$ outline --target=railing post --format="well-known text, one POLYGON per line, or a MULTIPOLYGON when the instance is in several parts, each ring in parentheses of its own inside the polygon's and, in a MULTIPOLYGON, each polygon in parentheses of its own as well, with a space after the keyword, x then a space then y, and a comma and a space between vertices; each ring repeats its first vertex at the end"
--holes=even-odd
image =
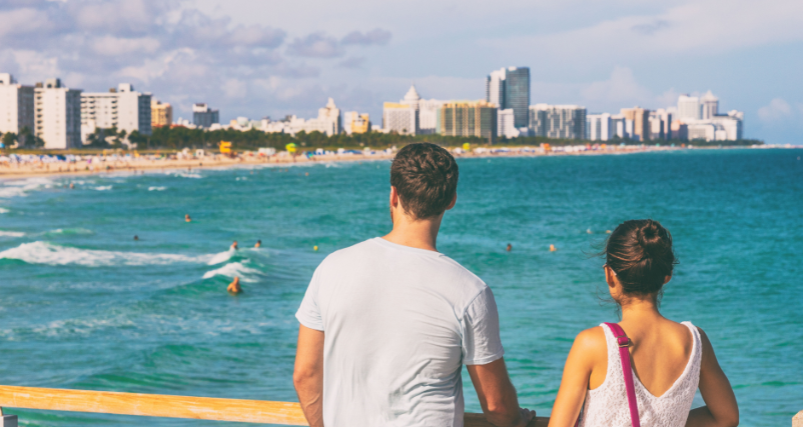
POLYGON ((792 427, 803 427, 803 411, 800 411, 793 417, 792 422, 792 427))
POLYGON ((0 427, 18 427, 18 417, 15 415, 8 415, 4 414, 2 408, 0 408, 0 416, 2 416, 2 424, 0 424, 0 427))

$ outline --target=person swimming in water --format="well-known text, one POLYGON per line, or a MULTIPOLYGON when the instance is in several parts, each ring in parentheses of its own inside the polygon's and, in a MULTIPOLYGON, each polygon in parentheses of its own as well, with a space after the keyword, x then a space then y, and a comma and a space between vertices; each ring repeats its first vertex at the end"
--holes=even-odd
POLYGON ((185 222, 191 222, 192 220, 189 214, 185 214, 185 222))
POLYGON ((230 283, 227 288, 227 292, 231 293, 232 294, 237 294, 242 293, 242 289, 240 285, 240 281, 239 277, 235 277, 233 282, 230 283))
POLYGON ((507 253, 512 251, 512 244, 509 243, 506 248, 507 253))
POLYGON ((255 245, 254 247, 256 248, 260 248, 261 246, 261 240, 258 240, 255 245))
POLYGON ((238 250, 238 242, 235 240, 230 247, 231 250, 238 250))

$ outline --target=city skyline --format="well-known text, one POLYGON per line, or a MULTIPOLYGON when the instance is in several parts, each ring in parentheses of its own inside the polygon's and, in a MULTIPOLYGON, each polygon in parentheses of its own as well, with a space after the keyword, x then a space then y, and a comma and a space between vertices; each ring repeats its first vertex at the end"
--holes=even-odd
POLYGON ((94 92, 128 82, 174 107, 173 117, 191 119, 193 103, 206 103, 220 111, 223 124, 238 116, 279 118, 289 114, 312 118, 330 96, 345 111, 368 112, 376 124, 384 102, 400 98, 414 80, 422 97, 429 99, 484 99, 484 80, 490 70, 511 66, 531 67, 530 104, 578 104, 593 112, 613 112, 636 105, 653 110, 676 104, 679 94, 699 95, 711 90, 722 99, 721 111, 745 111, 745 137, 776 143, 803 142, 803 89, 795 82, 803 64, 796 54, 803 42, 803 4, 778 0, 755 12, 748 2, 671 2, 665 5, 647 5, 628 2, 590 3, 579 12, 574 2, 533 4, 522 2, 503 2, 508 21, 490 19, 501 13, 470 1, 460 8, 449 2, 428 3, 411 29, 401 23, 413 13, 398 6, 381 6, 355 2, 337 6, 307 1, 291 6, 267 2, 247 7, 239 0, 228 2, 226 7, 216 0, 166 5, 143 2, 14 2, 0 7, 0 22, 8 24, 0 34, 0 70, 12 73, 24 85, 58 76, 66 86, 94 92), (484 20, 504 23, 470 35, 467 29, 484 20), (749 16, 749 29, 739 26, 749 16), (600 45, 611 44, 602 56, 600 45))

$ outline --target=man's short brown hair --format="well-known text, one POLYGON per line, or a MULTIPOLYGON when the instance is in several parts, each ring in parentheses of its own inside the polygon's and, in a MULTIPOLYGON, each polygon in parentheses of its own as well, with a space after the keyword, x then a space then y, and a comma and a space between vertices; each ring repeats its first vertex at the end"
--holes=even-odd
POLYGON ((458 180, 458 165, 450 153, 441 147, 430 143, 415 143, 403 147, 397 154, 391 166, 391 185, 396 188, 402 205, 406 213, 413 216, 417 219, 425 219, 437 216, 443 213, 455 197, 458 180))

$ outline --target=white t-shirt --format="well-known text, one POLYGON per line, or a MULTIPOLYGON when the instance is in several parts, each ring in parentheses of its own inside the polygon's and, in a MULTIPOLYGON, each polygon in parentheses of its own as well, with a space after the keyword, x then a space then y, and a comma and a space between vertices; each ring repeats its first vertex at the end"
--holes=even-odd
POLYGON ((411 427, 463 427, 464 409, 461 375, 462 365, 483 365, 503 357, 496 303, 489 287, 480 279, 456 262, 441 253, 394 244, 379 237, 330 254, 316 270, 296 316, 303 326, 325 332, 323 417, 326 427, 378 427, 382 426, 411 427))

